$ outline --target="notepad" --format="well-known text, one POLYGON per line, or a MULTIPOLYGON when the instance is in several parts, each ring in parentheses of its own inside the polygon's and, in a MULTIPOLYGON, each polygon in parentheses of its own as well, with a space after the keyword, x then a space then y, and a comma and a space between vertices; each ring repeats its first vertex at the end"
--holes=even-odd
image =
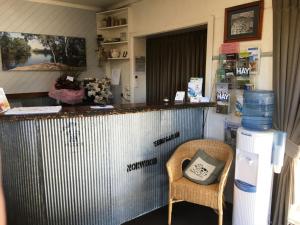
POLYGON ((10 109, 4 113, 6 114, 4 115, 23 115, 40 114, 48 114, 57 113, 61 111, 62 107, 60 106, 46 106, 44 107, 18 107, 10 109))

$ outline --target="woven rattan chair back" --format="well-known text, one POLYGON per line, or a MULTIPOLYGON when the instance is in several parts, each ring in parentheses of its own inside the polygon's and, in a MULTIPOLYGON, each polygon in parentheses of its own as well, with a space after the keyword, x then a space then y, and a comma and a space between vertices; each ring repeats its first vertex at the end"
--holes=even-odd
POLYGON ((173 154, 167 163, 167 168, 169 179, 169 209, 168 224, 171 225, 172 209, 172 204, 178 201, 186 201, 210 207, 216 210, 219 215, 219 225, 222 225, 223 221, 223 193, 226 183, 229 171, 233 158, 233 151, 230 146, 220 141, 203 139, 205 140, 195 140, 189 141, 179 146, 173 154), (199 149, 203 150, 208 154, 215 158, 226 162, 218 183, 210 185, 202 185, 196 184, 183 178, 182 165, 185 160, 192 158, 199 149))

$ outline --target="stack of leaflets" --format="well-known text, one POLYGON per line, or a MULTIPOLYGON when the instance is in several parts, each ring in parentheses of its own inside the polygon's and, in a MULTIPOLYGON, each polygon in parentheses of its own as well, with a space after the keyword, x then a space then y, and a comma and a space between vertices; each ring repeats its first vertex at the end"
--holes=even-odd
POLYGON ((200 102, 202 97, 202 88, 203 78, 196 77, 192 77, 190 80, 190 82, 188 84, 188 95, 190 102, 200 102))
POLYGON ((250 72, 249 61, 249 55, 251 55, 247 52, 241 52, 240 54, 239 52, 239 57, 236 68, 236 76, 249 77, 250 72))
POLYGON ((225 76, 228 77, 234 76, 236 75, 235 70, 236 72, 236 64, 238 56, 238 54, 234 53, 230 54, 226 54, 225 56, 227 57, 223 60, 223 67, 225 70, 225 76))
POLYGON ((236 67, 236 79, 234 84, 234 88, 239 89, 244 89, 245 84, 249 84, 250 82, 250 68, 249 61, 250 53, 248 52, 243 52, 239 53, 239 56, 236 67))
POLYGON ((216 102, 217 100, 216 111, 217 113, 226 114, 228 114, 230 111, 230 96, 228 88, 228 83, 218 83, 216 86, 216 102))
POLYGON ((219 77, 218 81, 221 82, 232 83, 235 77, 236 73, 236 67, 238 56, 238 54, 234 53, 230 54, 221 54, 220 57, 219 73, 219 77))
POLYGON ((0 113, 7 111, 9 108, 10 110, 10 106, 9 103, 7 99, 4 91, 3 88, 0 88, 0 113))
POLYGON ((254 75, 258 74, 259 65, 260 53, 259 48, 255 47, 253 48, 248 48, 249 58, 250 75, 254 75))
POLYGON ((259 48, 253 47, 239 53, 234 53, 226 54, 222 53, 219 57, 219 68, 217 72, 218 76, 218 83, 229 83, 229 89, 244 89, 246 84, 250 84, 253 77, 250 80, 250 75, 257 75, 258 71, 260 54, 259 48))

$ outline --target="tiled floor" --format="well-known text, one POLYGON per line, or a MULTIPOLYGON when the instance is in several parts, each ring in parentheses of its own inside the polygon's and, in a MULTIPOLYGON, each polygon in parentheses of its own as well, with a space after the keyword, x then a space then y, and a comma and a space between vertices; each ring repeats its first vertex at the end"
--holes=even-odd
MULTIPOLYGON (((174 204, 173 209, 172 225, 218 225, 218 216, 212 209, 184 202, 174 204)), ((166 206, 162 208, 157 210, 135 219, 129 222, 122 224, 125 225, 167 225, 167 218, 168 210, 166 206)), ((223 225, 232 225, 232 207, 229 203, 224 209, 223 225)))

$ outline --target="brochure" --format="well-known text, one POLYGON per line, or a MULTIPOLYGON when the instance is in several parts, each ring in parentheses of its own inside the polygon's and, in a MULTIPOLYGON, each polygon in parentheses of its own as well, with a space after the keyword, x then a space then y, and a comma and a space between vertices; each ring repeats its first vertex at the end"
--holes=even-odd
POLYGON ((249 77, 250 73, 249 58, 250 54, 247 52, 241 52, 239 55, 239 57, 236 68, 236 76, 249 77))
POLYGON ((199 102, 201 101, 202 93, 202 88, 203 78, 196 77, 192 77, 190 80, 190 82, 188 84, 188 97, 191 103, 192 102, 199 102))
POLYGON ((241 91, 240 93, 236 93, 235 98, 235 115, 238 116, 242 116, 243 102, 243 92, 241 91))
POLYGON ((229 145, 234 149, 236 149, 236 142, 237 134, 237 130, 241 125, 241 124, 236 122, 225 120, 224 133, 224 142, 229 145))
POLYGON ((176 94, 175 98, 175 102, 183 102, 185 97, 185 92, 183 91, 177 91, 176 94))
POLYGON ((253 48, 248 48, 249 58, 250 75, 257 75, 258 73, 259 66, 260 54, 259 48, 255 47, 253 48))
POLYGON ((230 111, 230 95, 228 89, 228 83, 218 83, 216 86, 216 102, 217 100, 216 111, 217 113, 226 114, 228 114, 230 111))
POLYGON ((238 58, 238 54, 234 53, 232 54, 226 54, 221 57, 222 62, 222 67, 225 71, 225 77, 231 77, 236 75, 236 65, 238 58))
POLYGON ((3 112, 8 111, 6 110, 10 109, 10 107, 9 103, 7 99, 4 91, 3 88, 0 88, 0 113, 3 112))

